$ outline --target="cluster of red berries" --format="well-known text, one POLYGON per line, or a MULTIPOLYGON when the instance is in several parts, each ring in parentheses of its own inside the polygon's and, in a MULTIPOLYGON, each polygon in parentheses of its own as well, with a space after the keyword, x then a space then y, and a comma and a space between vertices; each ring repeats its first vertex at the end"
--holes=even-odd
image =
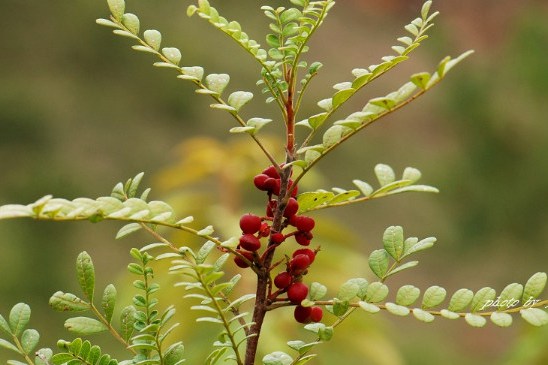
MULTIPOLYGON (((299 205, 295 198, 297 193, 297 187, 290 178, 287 189, 289 196, 283 215, 284 219, 279 232, 273 230, 271 224, 278 205, 278 199, 273 197, 280 195, 281 185, 281 179, 278 171, 274 166, 270 166, 254 177, 254 183, 258 190, 267 192, 268 198, 265 217, 261 217, 253 214, 244 214, 239 221, 242 232, 237 250, 248 262, 239 257, 235 257, 235 263, 240 267, 244 268, 249 267, 249 263, 261 263, 264 258, 257 253, 261 248, 261 238, 268 238, 268 248, 264 251, 263 257, 269 249, 273 249, 290 237, 294 237, 295 241, 302 246, 309 246, 313 237, 312 231, 316 222, 310 217, 297 214, 299 205), (286 234, 281 232, 288 227, 295 227, 293 231, 286 234)), ((317 252, 308 248, 302 248, 294 251, 291 258, 286 258, 286 270, 278 274, 274 279, 274 284, 278 290, 270 294, 269 299, 273 301, 283 299, 279 297, 287 294, 287 300, 296 305, 294 313, 295 320, 301 323, 318 322, 322 319, 323 312, 321 307, 306 307, 299 305, 308 295, 308 286, 302 282, 302 277, 307 274, 309 266, 313 263, 317 252)))

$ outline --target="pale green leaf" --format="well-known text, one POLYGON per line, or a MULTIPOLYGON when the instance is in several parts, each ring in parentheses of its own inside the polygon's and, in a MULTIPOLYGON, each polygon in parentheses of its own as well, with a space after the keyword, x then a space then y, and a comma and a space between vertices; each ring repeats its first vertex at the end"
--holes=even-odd
POLYGON ((308 294, 311 300, 314 301, 319 300, 324 297, 327 293, 327 287, 317 282, 313 282, 310 286, 309 294, 308 294))
POLYGON ((389 226, 385 231, 383 235, 383 242, 384 248, 395 260, 399 260, 403 252, 404 243, 403 228, 400 226, 389 226))
POLYGON ((280 351, 276 351, 266 355, 263 357, 262 362, 263 365, 291 365, 293 361, 292 357, 285 353, 280 351))
POLYGON ((400 287, 397 293, 396 298, 396 304, 406 306, 410 306, 419 298, 420 294, 420 289, 412 285, 405 285, 400 287))
POLYGON ((77 312, 81 311, 85 311, 90 309, 90 304, 79 298, 73 294, 69 293, 65 293, 60 291, 55 292, 49 300, 49 304, 55 311, 73 311, 77 312))
POLYGON ((485 309, 491 305, 494 300, 496 296, 496 292, 493 288, 485 287, 476 292, 472 300, 471 305, 471 311, 476 312, 485 309))
POLYGON ((14 345, 7 341, 1 338, 0 339, 0 348, 11 350, 19 354, 20 352, 18 348, 14 345))
POLYGON ((362 193, 366 197, 370 195, 374 190, 369 184, 363 181, 359 180, 353 180, 353 182, 358 188, 362 193))
POLYGON ((22 333, 21 338, 21 346, 25 354, 29 354, 35 349, 38 344, 40 337, 39 332, 34 329, 27 329, 22 333))
POLYGON ((116 305, 117 291, 113 284, 108 284, 103 293, 101 304, 106 319, 109 324, 111 321, 115 306, 116 305))
POLYGON ((162 37, 160 32, 156 30, 146 30, 143 34, 144 39, 147 44, 156 51, 159 51, 161 46, 162 37))
POLYGON ((412 312, 415 318, 423 322, 428 323, 433 322, 435 318, 435 316, 428 312, 418 308, 414 308, 412 312))
POLYGON ((444 288, 437 286, 431 286, 424 292, 422 304, 422 309, 427 309, 432 308, 437 306, 443 302, 446 296, 446 291, 444 288))
POLYGON ((131 337, 134 330, 135 316, 136 311, 135 307, 131 306, 126 306, 122 311, 120 317, 120 326, 121 328, 120 333, 123 339, 127 341, 131 337))
POLYGON ((122 23, 132 34, 137 35, 139 32, 140 27, 140 23, 139 19, 135 14, 129 13, 125 13, 122 17, 122 23))
POLYGON ((379 249, 374 251, 370 254, 368 262, 369 262, 369 266, 374 274, 378 277, 382 279, 386 274, 388 269, 389 257, 388 252, 384 249, 379 249))
POLYGON ((421 178, 422 174, 421 173, 418 169, 410 167, 406 167, 404 170, 402 177, 402 180, 409 180, 413 182, 413 183, 417 181, 421 178))
POLYGON ((359 301, 358 304, 363 310, 369 313, 376 313, 380 311, 380 308, 377 306, 373 304, 369 303, 365 301, 359 301))
POLYGON ((339 143, 348 131, 352 130, 348 128, 340 125, 335 125, 326 130, 323 136, 322 144, 327 148, 329 148, 339 143))
POLYGON ((298 195, 297 199, 299 206, 299 213, 303 213, 307 211, 312 210, 317 207, 327 202, 332 199, 335 195, 333 192, 320 191, 316 192, 307 192, 298 195))
POLYGON ((523 291, 523 285, 517 283, 513 283, 506 286, 501 292, 497 299, 498 301, 497 306, 497 310, 502 310, 510 308, 515 306, 519 304, 522 297, 523 291))
POLYGON ((30 319, 31 313, 31 309, 27 304, 23 303, 18 303, 11 309, 8 320, 9 320, 9 326, 11 330, 11 333, 17 337, 19 337, 28 323, 30 319))
POLYGON ((410 312, 409 308, 389 302, 387 303, 386 304, 386 309, 391 313, 395 315, 402 316, 407 316, 410 312))
POLYGON ((525 302, 536 298, 542 293, 546 285, 547 279, 547 274, 544 272, 537 272, 529 278, 524 287, 522 300, 525 302))
POLYGON ((418 265, 419 261, 409 261, 392 269, 387 273, 385 277, 388 277, 393 275, 404 270, 414 267, 418 265))
POLYGON ((107 0, 108 6, 111 13, 115 19, 120 20, 121 20, 123 15, 124 15, 125 9, 125 1, 123 0, 107 0))
POLYGON ((128 235, 141 229, 142 227, 140 223, 130 223, 125 225, 117 232, 116 239, 119 239, 124 237, 128 235))
POLYGON ((512 316, 511 315, 507 313, 497 312, 493 312, 490 317, 491 321, 495 324, 500 327, 508 327, 512 324, 513 320, 512 316))
POLYGON ((228 104, 234 108, 236 110, 240 110, 241 107, 250 101, 253 97, 253 93, 249 92, 241 91, 237 91, 232 93, 231 93, 228 98, 228 104))
POLYGON ((365 297, 366 301, 370 303, 377 303, 383 301, 386 297, 388 295, 389 291, 388 287, 384 284, 380 282, 372 282, 374 283, 370 283, 367 289, 365 297))
POLYGON ((65 321, 65 328, 70 331, 82 335, 89 335, 106 331, 109 329, 104 324, 92 318, 84 317, 73 317, 75 318, 70 318, 65 321))
POLYGON ((228 84, 230 80, 230 76, 227 74, 211 74, 206 76, 206 84, 209 90, 213 91, 214 92, 219 95, 222 94, 222 93, 228 84))
POLYGON ((337 298, 341 300, 342 301, 348 301, 356 297, 359 289, 359 287, 357 283, 351 281, 347 281, 340 287, 337 296, 337 298))
POLYGON ((465 316, 465 320, 470 326, 475 327, 483 327, 486 323, 486 319, 482 316, 475 314, 471 313, 467 313, 465 316))
POLYGON ((527 308, 520 311, 522 318, 532 325, 539 327, 543 326, 548 324, 548 313, 544 310, 537 308, 527 308))
POLYGON ((448 319, 457 319, 460 317, 459 314, 452 311, 446 309, 442 309, 440 312, 440 314, 444 317, 448 319))
POLYGON ((384 186, 389 184, 395 181, 395 174, 393 169, 389 166, 385 164, 377 164, 374 169, 375 173, 376 176, 381 186, 384 186))
POLYGON ((182 57, 181 53, 179 49, 174 47, 166 47, 162 49, 162 53, 166 58, 169 62, 175 65, 178 65, 182 57))
POLYGON ((0 315, 0 330, 1 330, 6 333, 4 334, 11 335, 11 329, 8 323, 2 315, 0 315))
POLYGON ((78 255, 76 263, 77 275, 80 286, 87 299, 91 302, 93 301, 94 294, 95 276, 95 272, 92 260, 88 253, 84 251, 78 255))

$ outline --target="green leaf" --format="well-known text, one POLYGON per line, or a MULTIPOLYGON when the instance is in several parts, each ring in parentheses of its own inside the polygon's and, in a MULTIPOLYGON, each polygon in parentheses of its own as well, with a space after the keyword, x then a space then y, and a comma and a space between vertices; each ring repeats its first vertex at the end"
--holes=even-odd
POLYGON ((240 91, 236 91, 236 92, 231 93, 228 98, 228 104, 238 111, 244 105, 250 101, 253 97, 253 93, 249 92, 240 91))
POLYGON ((474 297, 474 293, 468 289, 463 288, 456 291, 452 296, 449 303, 448 307, 449 311, 456 312, 463 311, 472 301, 474 297))
POLYGON ((208 89, 213 91, 220 96, 228 84, 230 80, 230 76, 227 74, 211 74, 206 76, 206 85, 208 89))
POLYGON ((66 320, 64 325, 66 329, 72 332, 82 335, 89 335, 107 331, 108 329, 105 325, 97 320, 91 318, 85 317, 74 317, 66 320))
POLYGON ((404 253, 402 257, 402 258, 412 254, 432 247, 435 243, 437 239, 434 237, 429 237, 417 242, 416 243, 416 239, 414 238, 407 239, 404 243, 404 253))
POLYGON ((510 314, 506 313, 497 312, 493 312, 490 317, 491 321, 495 324, 500 327, 508 327, 512 324, 513 320, 512 316, 510 314))
POLYGON ((115 19, 120 21, 125 11, 125 1, 123 0, 107 0, 108 5, 111 13, 115 19))
POLYGON ((446 309, 442 309, 440 312, 440 314, 444 317, 448 319, 456 319, 460 318, 460 316, 459 314, 446 309))
POLYGON ((119 239, 124 237, 128 235, 141 229, 142 227, 140 223, 130 223, 125 225, 117 232, 116 239, 119 239))
POLYGON ((387 296, 389 292, 389 291, 388 287, 384 284, 380 282, 372 282, 374 283, 370 283, 367 289, 365 297, 366 301, 370 303, 377 303, 383 301, 387 296))
POLYGON ((525 302, 529 300, 537 298, 543 291, 546 285, 547 279, 547 274, 544 272, 537 272, 529 278, 525 285, 522 300, 525 302))
POLYGON ((502 310, 510 308, 515 306, 519 304, 523 293, 523 285, 517 283, 513 283, 506 286, 502 291, 497 299, 499 303, 497 305, 497 310, 502 310))
POLYGON ((182 342, 177 342, 169 347, 166 351, 164 357, 164 361, 165 365, 176 365, 179 361, 183 360, 184 352, 185 348, 182 342))
POLYGON ((353 182, 358 188, 362 193, 364 196, 368 196, 375 190, 369 184, 363 181, 359 180, 353 180, 353 182))
POLYGON ((341 140, 351 129, 340 125, 335 125, 326 130, 323 136, 322 144, 327 148, 329 148, 339 143, 341 140))
POLYGON ((341 90, 334 94, 333 98, 332 99, 332 108, 335 108, 342 104, 350 98, 356 91, 356 90, 352 88, 348 88, 348 89, 341 90))
POLYGON ((263 365, 289 365, 293 362, 293 358, 292 357, 285 353, 280 351, 275 351, 277 352, 270 353, 263 357, 262 361, 263 365))
POLYGON ((544 310, 537 308, 527 308, 520 311, 522 318, 532 325, 538 327, 543 326, 548 324, 548 313, 544 310))
POLYGON ((335 316, 340 317, 344 316, 348 311, 349 307, 349 302, 347 301, 335 300, 332 307, 332 311, 335 316))
POLYGON ((8 323, 2 315, 0 315, 0 330, 4 331, 7 335, 11 335, 11 331, 10 327, 8 323))
POLYGON ((317 207, 333 199, 335 195, 333 192, 321 191, 316 192, 306 192, 298 195, 297 199, 299 206, 299 213, 303 213, 312 210, 317 207))
POLYGON ((143 34, 144 39, 146 43, 156 51, 159 51, 161 46, 162 37, 160 32, 156 30, 146 30, 143 34))
POLYGON ((376 313, 380 311, 380 308, 377 306, 373 304, 369 303, 365 301, 359 301, 358 304, 363 310, 369 313, 376 313))
POLYGON ((27 329, 22 333, 21 338, 21 345, 23 350, 25 354, 29 354, 35 349, 38 344, 40 337, 40 336, 37 330, 33 329, 27 329))
POLYGON ((20 352, 18 348, 14 345, 7 341, 1 338, 0 339, 0 348, 11 350, 19 354, 20 354, 20 352))
POLYGON ((17 303, 11 310, 9 316, 9 325, 11 332, 14 336, 19 337, 28 323, 30 319, 31 313, 31 309, 27 304, 23 303, 17 303))
POLYGON ((489 306, 491 302, 495 299, 496 295, 496 291, 493 289, 488 287, 484 287, 476 292, 472 300, 471 307, 471 312, 476 312, 484 309, 489 306))
POLYGON ((386 304, 386 309, 391 313, 395 315, 402 316, 407 316, 410 312, 409 308, 389 302, 387 303, 386 304))
POLYGON ((132 34, 137 35, 139 32, 140 27, 140 23, 139 18, 134 14, 130 13, 126 13, 122 15, 122 20, 121 20, 123 24, 132 34))
POLYGON ((420 289, 412 285, 405 285, 400 287, 397 293, 396 298, 396 304, 406 306, 410 306, 419 298, 420 294, 420 289))
POLYGON ((426 89, 431 77, 431 75, 427 72, 420 72, 422 73, 417 73, 412 75, 411 78, 411 82, 421 89, 424 90, 426 89))
POLYGON ((437 306, 443 302, 446 296, 446 291, 444 288, 437 286, 431 286, 424 292, 422 304, 422 309, 427 309, 432 308, 437 306))
POLYGON ((368 262, 370 267, 372 271, 378 278, 383 279, 388 270, 389 256, 385 249, 379 249, 374 251, 370 254, 368 262))
POLYGON ((359 289, 360 289, 357 283, 350 281, 346 281, 340 288, 338 292, 337 298, 341 300, 342 301, 348 301, 356 297, 359 289))
POLYGON ((135 307, 131 306, 126 306, 122 311, 120 317, 120 325, 121 329, 120 333, 121 333, 123 339, 127 341, 131 337, 134 330, 135 316, 136 311, 135 307))
POLYGON ((398 266, 393 269, 392 269, 386 274, 385 278, 393 275, 404 270, 414 267, 418 265, 419 261, 410 261, 398 266))
POLYGON ((74 356, 72 354, 68 353, 56 353, 58 354, 54 354, 51 358, 51 362, 55 365, 61 365, 67 363, 68 363, 72 360, 74 360, 74 356))
POLYGON ((48 365, 53 354, 53 351, 49 348, 41 348, 36 352, 35 361, 35 365, 48 365))
POLYGON ((60 291, 55 292, 49 300, 49 304, 55 311, 72 311, 76 312, 89 310, 91 305, 73 294, 69 293, 65 293, 60 291))
POLYGON ((80 286, 87 299, 91 302, 93 301, 94 293, 95 277, 95 273, 93 263, 91 258, 88 253, 84 251, 78 255, 76 262, 76 266, 78 279, 80 286))
POLYGON ((467 313, 465 316, 465 320, 470 326, 475 327, 483 327, 486 323, 486 319, 482 316, 475 314, 471 313, 467 313))
POLYGON ((216 244, 215 243, 211 241, 207 241, 200 249, 196 255, 196 264, 200 264, 204 263, 207 257, 212 251, 216 246, 216 244))
POLYGON ((317 282, 313 282, 310 287, 309 294, 310 300, 314 301, 318 300, 324 297, 327 293, 327 287, 317 282))
POLYGON ((196 233, 198 234, 196 235, 204 237, 207 236, 208 236, 214 233, 214 231, 213 226, 209 225, 196 233))
POLYGON ((428 323, 433 322, 435 318, 435 316, 428 312, 418 308, 414 308, 412 312, 415 318, 423 322, 428 323))
POLYGON ((182 57, 181 53, 179 49, 174 47, 166 47, 162 49, 162 53, 166 58, 169 62, 175 65, 178 65, 182 57))
POLYGON ((105 317, 108 323, 110 323, 112 318, 116 302, 117 291, 113 284, 108 284, 103 293, 101 304, 103 310, 105 314, 105 317))
POLYGON ((352 278, 347 281, 347 283, 353 283, 357 285, 358 286, 358 290, 356 294, 357 298, 364 299, 367 291, 367 288, 369 284, 367 280, 363 278, 352 278))
POLYGON ((404 243, 403 228, 400 226, 389 226, 385 231, 383 235, 383 242, 384 248, 394 259, 398 261, 403 253, 404 243))
POLYGON ((377 164, 374 169, 377 178, 381 186, 384 186, 389 184, 395 181, 395 174, 393 169, 389 166, 385 164, 377 164))
POLYGON ((413 183, 421 179, 422 174, 421 173, 418 169, 410 167, 406 167, 404 170, 402 177, 402 180, 408 180, 413 182, 413 183))

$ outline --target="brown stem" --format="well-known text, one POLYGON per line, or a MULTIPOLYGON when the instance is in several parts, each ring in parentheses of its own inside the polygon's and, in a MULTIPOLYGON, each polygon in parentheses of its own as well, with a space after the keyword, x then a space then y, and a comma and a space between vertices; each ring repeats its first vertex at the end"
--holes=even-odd
MULTIPOLYGON (((269 304, 268 291, 270 280, 270 272, 275 251, 275 246, 272 250, 270 247, 278 245, 274 242, 270 241, 262 266, 257 271, 257 284, 255 304, 252 320, 253 323, 249 331, 250 338, 248 338, 245 356, 245 365, 254 365, 262 326, 269 304)), ((276 232, 280 232, 283 222, 283 213, 286 207, 290 195, 288 191, 288 186, 291 169, 283 169, 280 175, 281 181, 281 187, 277 207, 275 211, 272 226, 272 230, 276 232)))

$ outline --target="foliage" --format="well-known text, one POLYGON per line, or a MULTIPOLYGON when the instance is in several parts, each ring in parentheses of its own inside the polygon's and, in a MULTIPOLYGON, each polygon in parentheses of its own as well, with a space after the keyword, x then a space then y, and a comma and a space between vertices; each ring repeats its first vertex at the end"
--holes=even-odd
MULTIPOLYGON (((148 199, 150 189, 139 191, 143 173, 116 185, 109 196, 69 200, 47 196, 27 205, 13 204, 0 207, 0 219, 28 217, 40 220, 63 221, 87 220, 95 223, 105 220, 124 221, 115 238, 121 238, 143 229, 156 241, 129 252, 135 261, 128 265, 128 271, 138 277, 132 284, 137 291, 130 304, 120 310, 119 324, 112 324, 117 302, 117 289, 110 283, 104 290, 98 307, 96 303, 95 270, 91 257, 84 251, 76 259, 77 280, 83 296, 58 291, 50 298, 50 306, 59 312, 89 312, 93 317, 75 316, 64 321, 66 329, 81 337, 108 331, 130 354, 121 364, 155 364, 178 365, 185 361, 185 348, 182 341, 168 342, 167 338, 179 324, 170 324, 176 310, 172 304, 160 311, 156 294, 161 287, 155 280, 154 261, 171 260, 169 272, 180 278, 174 286, 185 288, 185 297, 198 301, 191 309, 205 314, 196 320, 218 326, 221 330, 204 360, 207 365, 223 361, 249 365, 256 362, 261 331, 267 313, 283 307, 294 307, 294 319, 315 336, 310 342, 296 340, 288 342, 294 356, 279 350, 263 356, 262 363, 266 365, 306 364, 317 356, 310 352, 318 345, 331 340, 337 326, 359 309, 368 314, 384 311, 397 316, 413 315, 417 320, 428 323, 439 317, 450 319, 462 318, 471 327, 484 327, 488 318, 499 327, 511 326, 515 312, 534 327, 548 324, 547 300, 539 299, 547 283, 547 274, 539 271, 523 284, 511 283, 500 291, 487 287, 475 291, 465 288, 453 292, 446 305, 447 290, 435 284, 422 291, 411 283, 392 290, 386 283, 389 278, 418 265, 417 254, 434 246, 436 238, 405 237, 401 226, 387 227, 382 238, 382 247, 371 252, 368 262, 376 281, 360 278, 348 279, 334 291, 318 282, 305 283, 317 254, 325 254, 319 247, 307 249, 314 237, 315 219, 302 214, 357 203, 405 192, 439 192, 435 187, 414 184, 422 177, 419 169, 407 167, 399 180, 390 165, 377 164, 374 169, 379 185, 377 189, 362 180, 353 180, 356 190, 336 189, 298 192, 299 183, 321 159, 371 124, 416 100, 440 82, 454 66, 470 55, 471 50, 454 58, 444 57, 434 72, 418 72, 394 92, 368 100, 362 109, 334 122, 334 113, 363 88, 405 60, 425 40, 438 12, 430 13, 431 1, 424 2, 419 17, 404 27, 407 33, 379 64, 352 70, 353 80, 334 84, 332 96, 316 103, 323 111, 297 122, 303 96, 322 66, 320 62, 303 61, 310 40, 336 3, 331 0, 290 0, 292 8, 263 6, 262 10, 271 23, 265 49, 244 31, 238 22, 227 20, 206 0, 188 7, 188 16, 198 15, 227 36, 252 57, 260 69, 259 85, 267 96, 266 103, 275 103, 284 123, 286 140, 273 149, 264 142, 260 131, 274 120, 261 117, 244 117, 241 109, 254 98, 253 92, 237 90, 225 95, 231 78, 228 74, 206 73, 201 66, 181 66, 182 52, 176 47, 162 47, 162 33, 152 29, 141 32, 140 20, 135 14, 127 13, 124 0, 107 0, 111 18, 97 20, 98 24, 113 28, 114 34, 132 39, 134 50, 151 54, 158 59, 153 66, 175 70, 178 78, 193 83, 197 93, 214 99, 211 107, 228 113, 237 124, 229 132, 247 134, 270 165, 254 177, 254 187, 267 194, 266 215, 244 214, 240 221, 241 235, 220 238, 212 225, 194 226, 192 216, 181 218, 167 202, 148 199), (170 241, 161 229, 183 231, 205 242, 197 249, 170 241), (256 292, 239 294, 235 286, 244 275, 256 279, 256 292), (244 272, 226 280, 223 268, 232 261, 244 272), (277 250, 282 244, 287 247, 293 238, 299 246, 290 257, 277 250), (324 308, 335 320, 330 324, 322 317, 324 308), (281 163, 274 158, 285 152, 285 160, 281 163), (156 257, 149 254, 151 250, 162 250, 156 257)), ((0 315, 1 347, 19 354, 27 364, 69 364, 114 365, 120 363, 96 345, 79 337, 71 341, 59 340, 57 354, 47 347, 34 353, 40 338, 38 331, 26 328, 31 314, 28 304, 18 303, 12 309, 7 320, 0 315)))

